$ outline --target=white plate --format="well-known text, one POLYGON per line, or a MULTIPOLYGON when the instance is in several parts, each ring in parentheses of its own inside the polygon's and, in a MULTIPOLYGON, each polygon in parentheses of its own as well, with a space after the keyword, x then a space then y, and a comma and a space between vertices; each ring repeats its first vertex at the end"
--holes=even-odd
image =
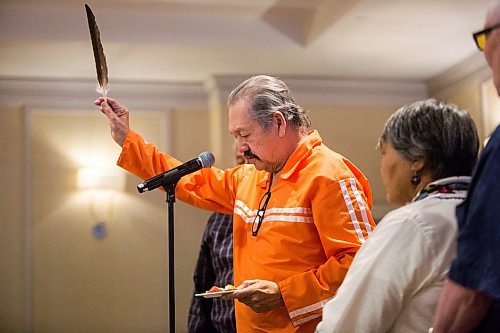
POLYGON ((196 294, 194 295, 197 296, 207 298, 211 298, 220 297, 224 295, 233 293, 235 291, 233 290, 226 290, 228 291, 212 292, 208 292, 196 294))

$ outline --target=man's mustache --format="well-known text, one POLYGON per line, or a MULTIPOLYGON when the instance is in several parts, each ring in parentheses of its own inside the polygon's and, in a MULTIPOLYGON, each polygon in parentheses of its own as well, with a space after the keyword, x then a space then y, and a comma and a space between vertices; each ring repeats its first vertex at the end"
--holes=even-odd
POLYGON ((244 157, 248 159, 256 159, 260 160, 260 158, 256 155, 253 154, 250 149, 244 152, 244 157))

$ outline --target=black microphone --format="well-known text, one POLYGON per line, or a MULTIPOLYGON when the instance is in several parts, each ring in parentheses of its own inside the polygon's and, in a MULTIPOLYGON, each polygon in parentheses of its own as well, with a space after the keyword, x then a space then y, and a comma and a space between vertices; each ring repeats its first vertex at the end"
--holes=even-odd
POLYGON ((177 182, 181 177, 199 170, 202 168, 209 168, 214 165, 215 161, 214 155, 211 152, 207 151, 202 153, 196 158, 186 162, 185 163, 167 171, 157 175, 136 186, 140 194, 146 191, 151 191, 157 188, 157 187, 165 185, 172 182, 177 182))

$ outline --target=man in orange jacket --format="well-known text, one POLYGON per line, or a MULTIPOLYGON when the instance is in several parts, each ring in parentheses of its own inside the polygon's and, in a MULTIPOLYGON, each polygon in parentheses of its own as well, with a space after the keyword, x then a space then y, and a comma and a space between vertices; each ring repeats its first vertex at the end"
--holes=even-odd
MULTIPOLYGON (((323 306, 332 297, 343 280, 355 254, 375 226, 371 214, 371 190, 367 179, 350 161, 326 147, 317 131, 306 131, 310 124, 306 113, 295 101, 285 83, 273 77, 261 75, 250 78, 233 90, 228 99, 229 115, 229 131, 235 138, 239 149, 250 164, 241 165, 224 171, 213 167, 204 169, 181 178, 176 188, 176 194, 179 199, 200 208, 233 215, 234 251, 234 281, 238 288, 232 295, 236 302, 237 332, 313 332, 320 319, 323 306)), ((145 180, 182 163, 148 144, 136 133, 129 128, 128 109, 110 98, 95 101, 108 118, 113 138, 123 148, 117 164, 145 180)))

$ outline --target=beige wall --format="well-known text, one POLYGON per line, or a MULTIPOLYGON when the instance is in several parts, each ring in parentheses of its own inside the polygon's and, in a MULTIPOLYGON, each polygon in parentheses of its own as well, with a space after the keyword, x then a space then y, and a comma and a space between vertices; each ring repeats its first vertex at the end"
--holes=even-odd
MULTIPOLYGON (((155 191, 140 195, 135 187, 140 180, 131 175, 127 176, 125 193, 113 193, 112 212, 102 209, 101 201, 109 200, 106 195, 98 192, 79 191, 76 187, 76 174, 79 167, 94 165, 113 167, 120 150, 110 137, 106 120, 99 113, 71 111, 32 110, 26 113, 19 109, 1 109, 2 140, 2 183, 9 191, 2 191, 2 241, 0 245, 2 269, 0 288, 0 332, 22 332, 25 324, 25 278, 27 273, 32 279, 32 325, 35 332, 163 332, 168 330, 168 290, 167 215, 164 193, 155 191), (89 194, 96 198, 99 218, 104 218, 109 232, 105 240, 92 239, 91 230, 96 222, 89 212, 89 194), (24 244, 26 237, 23 218, 25 210, 31 213, 31 244, 33 249, 29 272, 24 273, 25 261, 24 244), (30 152, 29 165, 24 164, 24 115, 28 118, 28 145, 30 152), (28 169, 30 200, 24 201, 24 166, 28 169)), ((173 111, 170 120, 167 114, 151 112, 133 112, 132 124, 148 141, 160 143, 160 148, 165 150, 167 141, 176 142, 174 152, 182 159, 192 158, 207 148, 206 111, 173 111), (170 135, 165 135, 167 127, 172 129, 170 135)), ((193 209, 180 202, 176 204, 176 318, 178 331, 185 331, 188 307, 192 293, 192 275, 202 232, 209 213, 193 209)))
POLYGON ((491 76, 491 72, 487 65, 483 53, 477 53, 451 68, 437 77, 430 79, 427 83, 429 95, 435 98, 454 103, 460 107, 468 110, 475 121, 480 137, 484 139, 489 133, 489 124, 485 126, 486 120, 490 119, 493 110, 487 111, 486 104, 488 104, 487 98, 487 89, 491 94, 493 87, 491 76))
POLYGON ((24 238, 25 232, 25 210, 24 201, 25 197, 24 178, 24 162, 25 142, 23 130, 24 122, 23 108, 11 107, 0 107, 0 182, 1 186, 0 195, 0 332, 22 332, 24 328, 24 318, 26 309, 25 266, 26 255, 24 238))
MULTIPOLYGON (((98 205, 107 200, 106 194, 92 191, 81 191, 76 188, 76 173, 79 167, 85 166, 112 167, 119 153, 119 148, 110 138, 106 120, 96 112, 64 112, 37 110, 30 112, 31 178, 32 189, 33 267, 33 327, 36 332, 115 332, 159 331, 166 326, 167 320, 165 313, 167 298, 166 284, 162 282, 166 273, 166 249, 163 235, 166 231, 162 207, 161 196, 154 193, 140 197, 134 191, 135 177, 128 176, 126 193, 113 193, 112 212, 102 209, 98 217, 105 220, 109 233, 104 240, 96 240, 91 235, 92 228, 97 221, 90 214, 89 200, 94 196, 98 205)), ((134 113, 134 122, 147 129, 148 139, 161 142, 161 115, 134 113)))
POLYGON ((475 122, 480 136, 484 137, 483 119, 482 110, 482 95, 481 86, 483 81, 475 78, 471 80, 464 80, 438 91, 432 92, 432 97, 451 102, 456 104, 460 107, 468 110, 475 122))
POLYGON ((491 135, 491 134, 500 123, 500 100, 492 79, 484 83, 482 87, 483 96, 484 100, 484 108, 483 106, 484 113, 483 117, 484 135, 487 136, 491 135))

